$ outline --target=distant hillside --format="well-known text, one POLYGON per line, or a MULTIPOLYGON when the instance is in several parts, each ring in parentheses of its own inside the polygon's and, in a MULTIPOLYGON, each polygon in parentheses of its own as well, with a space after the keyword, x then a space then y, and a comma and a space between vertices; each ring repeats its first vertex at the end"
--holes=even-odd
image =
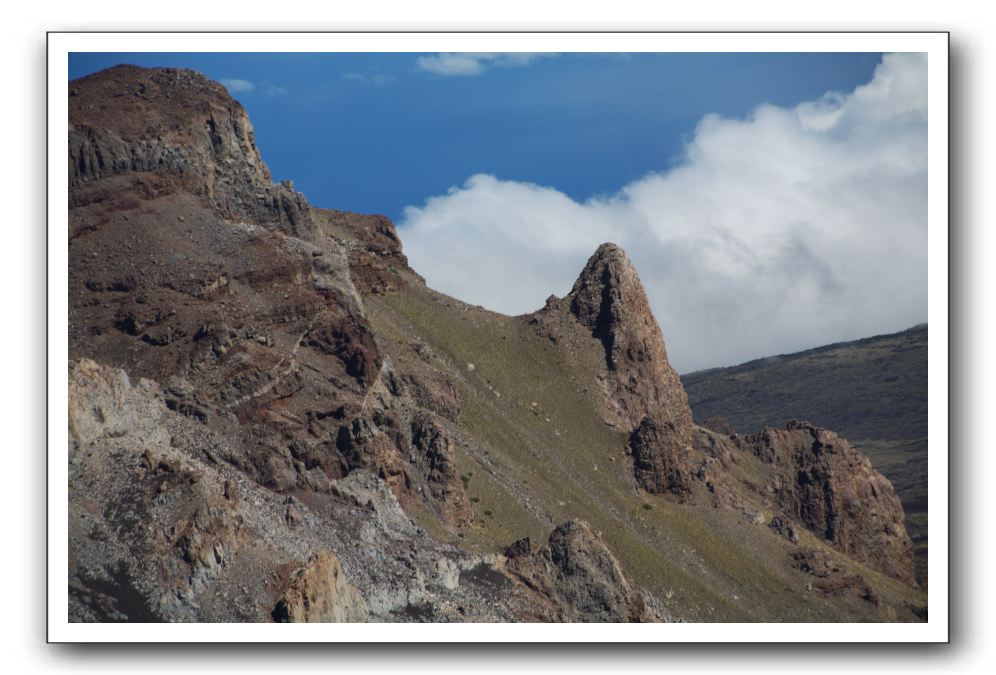
POLYGON ((893 482, 907 513, 907 527, 916 547, 918 570, 922 579, 926 577, 927 401, 927 326, 923 324, 898 333, 833 344, 793 354, 773 356, 730 367, 698 371, 681 377, 697 421, 716 416, 724 417, 742 434, 768 427, 781 427, 789 418, 803 419, 838 431, 868 455, 876 467, 893 482))

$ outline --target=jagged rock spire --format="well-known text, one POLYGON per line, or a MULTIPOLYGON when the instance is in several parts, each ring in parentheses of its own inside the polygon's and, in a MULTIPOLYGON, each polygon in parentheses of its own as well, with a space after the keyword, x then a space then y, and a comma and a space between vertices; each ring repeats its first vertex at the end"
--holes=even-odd
POLYGON ((591 256, 565 301, 571 313, 602 342, 611 379, 610 388, 611 405, 621 424, 629 431, 635 430, 648 415, 672 426, 681 442, 686 445, 690 440, 692 419, 687 397, 678 375, 669 364, 661 330, 651 311, 646 295, 635 269, 625 252, 615 244, 605 243, 591 256))
POLYGON ((669 364, 661 330, 652 313, 644 290, 634 267, 625 252, 616 244, 604 243, 592 255, 562 305, 603 344, 608 375, 604 384, 607 420, 618 428, 631 433, 630 445, 633 453, 635 478, 640 487, 654 493, 672 492, 682 496, 687 492, 689 479, 688 450, 692 437, 693 420, 687 397, 678 375, 669 364))

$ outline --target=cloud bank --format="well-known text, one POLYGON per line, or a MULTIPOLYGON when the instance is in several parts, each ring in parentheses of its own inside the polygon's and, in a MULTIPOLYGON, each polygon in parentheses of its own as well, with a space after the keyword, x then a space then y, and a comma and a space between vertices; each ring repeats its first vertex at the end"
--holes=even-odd
POLYGON ((434 289, 507 314, 520 314, 539 308, 549 293, 566 294, 588 257, 602 241, 614 241, 628 251, 642 279, 676 367, 684 372, 896 330, 927 320, 927 82, 925 54, 886 54, 870 82, 846 94, 832 93, 790 109, 761 104, 746 120, 704 116, 686 147, 683 161, 671 171, 650 174, 612 194, 577 202, 554 188, 478 175, 417 207, 406 208, 400 230, 407 256, 434 289))
POLYGON ((430 56, 421 56, 416 61, 416 66, 418 70, 442 76, 474 76, 483 74, 487 69, 494 67, 519 67, 526 66, 541 58, 556 57, 557 53, 508 52, 510 53, 441 53, 430 56))

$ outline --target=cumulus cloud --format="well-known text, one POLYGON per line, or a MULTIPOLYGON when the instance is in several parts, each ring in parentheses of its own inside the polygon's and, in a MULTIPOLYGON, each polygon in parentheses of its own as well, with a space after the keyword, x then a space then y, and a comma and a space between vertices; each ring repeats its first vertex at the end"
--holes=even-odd
POLYGON ((789 109, 761 104, 746 120, 704 116, 686 147, 683 161, 670 171, 650 174, 612 194, 578 202, 551 187, 504 180, 481 174, 418 207, 407 207, 399 230, 409 259, 433 288, 510 315, 538 309, 549 293, 566 294, 589 255, 605 240, 625 247, 642 278, 675 366, 682 372, 901 329, 926 320, 927 56, 915 54, 885 55, 870 82, 846 94, 832 93, 789 109))
POLYGON ((529 65, 538 59, 554 57, 559 54, 549 52, 543 53, 515 52, 506 53, 441 53, 429 56, 421 56, 416 61, 416 66, 419 70, 441 76, 474 76, 482 74, 488 69, 494 67, 519 67, 529 65))
POLYGON ((240 94, 258 94, 268 97, 280 96, 289 93, 287 89, 273 84, 267 81, 262 81, 255 83, 249 80, 236 78, 223 78, 219 80, 224 87, 233 95, 240 94))

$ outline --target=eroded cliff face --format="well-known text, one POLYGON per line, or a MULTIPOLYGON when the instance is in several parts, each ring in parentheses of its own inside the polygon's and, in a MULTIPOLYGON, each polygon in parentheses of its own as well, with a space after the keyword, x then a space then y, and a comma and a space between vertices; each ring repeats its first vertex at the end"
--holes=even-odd
POLYGON ((792 517, 854 559, 910 584, 914 584, 912 543, 905 529, 903 508, 890 482, 872 467, 870 460, 833 432, 801 421, 790 421, 784 430, 766 429, 745 439, 756 455, 777 469, 771 484, 777 503, 792 517))
POLYGON ((427 442, 419 406, 395 386, 390 403, 371 404, 373 391, 390 375, 353 279, 360 279, 362 290, 384 289, 397 267, 408 268, 390 221, 315 210, 288 184, 274 185, 258 151, 246 111, 221 86, 192 71, 121 66, 70 83, 69 140, 70 358, 86 357, 160 383, 167 392, 167 406, 232 439, 216 456, 274 491, 327 491, 329 482, 362 468, 380 475, 404 499, 425 501, 429 508, 459 523, 468 503, 443 433, 427 442))
POLYGON ((289 585, 278 602, 272 613, 275 622, 322 623, 364 622, 367 617, 366 605, 360 593, 348 581, 338 558, 330 551, 319 551, 307 563, 292 574, 289 585))
POLYGON ((69 174, 71 205, 79 206, 107 200, 114 191, 131 190, 144 199, 184 190, 205 199, 223 218, 274 226, 294 236, 309 239, 315 230, 311 209, 303 195, 294 191, 291 183, 272 184, 271 176, 256 147, 253 128, 243 107, 231 98, 222 85, 192 71, 181 69, 148 69, 120 65, 70 83, 69 174))
POLYGON ((889 481, 871 467, 869 460, 833 432, 801 422, 790 422, 784 430, 768 430, 742 439, 720 420, 706 420, 716 431, 701 429, 696 435, 683 385, 669 364, 661 332, 653 316, 638 277, 625 253, 615 245, 605 244, 594 252, 566 299, 551 298, 544 309, 526 318, 553 341, 577 350, 577 340, 571 341, 571 316, 602 344, 608 372, 602 392, 606 421, 630 433, 629 449, 637 486, 654 494, 670 494, 685 502, 695 496, 695 479, 706 486, 711 502, 761 523, 765 518, 760 509, 745 502, 731 482, 722 476, 738 452, 749 451, 773 466, 772 491, 776 496, 776 506, 787 518, 781 529, 793 533, 791 522, 796 521, 853 558, 912 585, 912 547, 904 526, 903 509, 889 481), (692 460, 693 437, 708 456, 702 460, 692 460))

